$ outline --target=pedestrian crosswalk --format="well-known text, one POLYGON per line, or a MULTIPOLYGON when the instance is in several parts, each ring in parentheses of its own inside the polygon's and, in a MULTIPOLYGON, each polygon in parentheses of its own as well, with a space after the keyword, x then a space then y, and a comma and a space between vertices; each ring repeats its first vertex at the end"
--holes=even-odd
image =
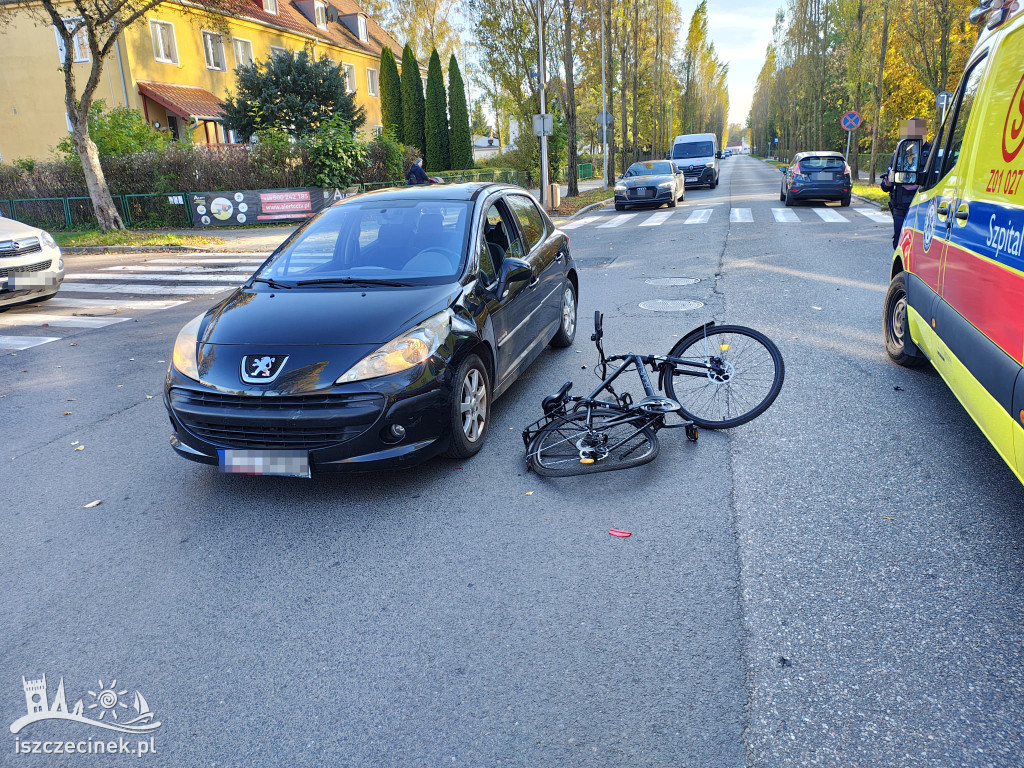
POLYGON ((72 333, 118 325, 137 319, 141 316, 175 307, 195 298, 210 298, 243 283, 264 260, 266 254, 241 254, 228 257, 211 254, 199 254, 189 258, 169 258, 153 259, 144 263, 76 269, 75 260, 68 260, 66 277, 57 296, 47 301, 15 307, 0 312, 0 351, 18 351, 66 339, 56 333, 72 333))
MULTIPOLYGON (((856 223, 865 219, 877 224, 892 225, 891 216, 878 210, 865 207, 854 207, 842 209, 831 207, 802 206, 798 209, 779 206, 766 209, 753 209, 749 207, 730 207, 727 214, 729 224, 755 224, 763 222, 775 224, 822 224, 835 225, 856 223)), ((725 219, 726 214, 715 207, 704 207, 688 210, 662 208, 651 212, 615 212, 605 211, 566 221, 559 225, 562 230, 569 231, 593 228, 603 230, 624 227, 656 227, 675 222, 692 226, 712 224, 725 219)), ((231 273, 230 267, 225 267, 224 272, 231 273)))

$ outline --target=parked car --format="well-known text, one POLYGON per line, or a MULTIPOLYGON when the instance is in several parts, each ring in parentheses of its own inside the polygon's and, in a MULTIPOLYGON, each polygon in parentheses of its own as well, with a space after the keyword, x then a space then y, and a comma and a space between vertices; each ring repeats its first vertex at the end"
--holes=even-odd
POLYGON ((43 301, 56 295, 64 278, 64 265, 60 249, 50 234, 42 230, 11 219, 0 216, 0 308, 23 303, 43 301))
MULTIPOLYGON (((907 139, 898 144, 893 179, 896 184, 919 184, 894 253, 883 313, 883 337, 887 353, 895 363, 910 366, 929 361, 1016 476, 1024 483, 1024 323, 1020 309, 1024 304, 1024 194, 1022 190, 1024 150, 1024 81, 1020 75, 1024 54, 1024 16, 999 3, 977 7, 970 20, 984 24, 943 123, 932 140, 925 164, 919 165, 925 149, 921 139, 907 139)), ((909 446, 917 439, 914 423, 902 422, 909 446)), ((929 462, 939 463, 943 457, 931 455, 929 462)), ((908 476, 904 482, 926 482, 908 476)))
POLYGON ((309 476, 311 472, 346 471, 412 465, 442 452, 463 459, 479 451, 488 433, 491 405, 547 346, 571 346, 576 330, 578 275, 566 237, 522 188, 493 184, 459 184, 382 190, 342 200, 311 219, 284 242, 241 288, 188 323, 177 336, 165 383, 165 401, 173 426, 172 445, 181 456, 231 472, 309 476))
POLYGON ((671 157, 677 168, 683 171, 685 183, 692 185, 706 185, 712 189, 717 186, 719 178, 719 160, 722 155, 718 148, 717 136, 712 133, 677 135, 673 143, 671 157))
POLYGON ((614 188, 615 210, 622 211, 629 205, 659 205, 666 204, 670 207, 675 207, 678 200, 685 198, 685 184, 682 171, 677 170, 671 161, 654 161, 634 163, 620 177, 614 188))
POLYGON ((783 179, 779 198, 789 206, 799 200, 814 200, 839 201, 842 206, 849 206, 851 199, 852 182, 850 166, 846 162, 843 155, 837 152, 815 151, 796 154, 790 166, 781 168, 783 179))
POLYGON ((727 148, 722 151, 722 159, 727 158, 732 156, 732 150, 731 150, 727 148))

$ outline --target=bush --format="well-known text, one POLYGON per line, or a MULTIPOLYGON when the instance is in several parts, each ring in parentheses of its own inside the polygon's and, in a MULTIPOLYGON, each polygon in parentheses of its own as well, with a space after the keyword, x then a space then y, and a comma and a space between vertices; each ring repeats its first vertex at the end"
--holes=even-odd
MULTIPOLYGON (((151 127, 141 114, 135 110, 124 107, 117 107, 109 111, 105 111, 105 102, 97 99, 89 108, 88 125, 89 134, 95 144, 101 157, 118 157, 135 153, 161 149, 166 146, 170 140, 166 133, 158 131, 151 127)), ((79 162, 78 154, 73 144, 70 133, 59 141, 56 149, 66 160, 79 162)))
POLYGON ((367 163, 360 180, 364 183, 403 180, 405 171, 402 145, 394 141, 390 133, 386 132, 367 145, 367 163))
POLYGON ((367 161, 368 154, 366 145, 357 140, 350 125, 339 115, 324 122, 317 132, 307 137, 304 143, 310 166, 310 180, 314 186, 343 188, 358 182, 360 174, 367 161))

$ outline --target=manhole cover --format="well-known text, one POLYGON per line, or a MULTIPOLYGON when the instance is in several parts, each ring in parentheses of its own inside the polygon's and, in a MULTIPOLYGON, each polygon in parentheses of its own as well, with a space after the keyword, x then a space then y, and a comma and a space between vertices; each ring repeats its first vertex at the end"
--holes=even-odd
POLYGON ((649 285, 662 286, 677 286, 694 284, 699 282, 700 278, 678 277, 667 277, 665 278, 656 278, 648 279, 644 282, 649 285))
POLYGON ((658 299, 641 302, 639 305, 641 308, 654 311, 690 311, 698 309, 704 306, 703 302, 683 300, 667 300, 658 299))

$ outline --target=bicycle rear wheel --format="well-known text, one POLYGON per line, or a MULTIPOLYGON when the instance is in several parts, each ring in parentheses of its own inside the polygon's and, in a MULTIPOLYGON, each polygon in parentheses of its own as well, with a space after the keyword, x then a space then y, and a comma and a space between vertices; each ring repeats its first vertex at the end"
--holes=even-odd
POLYGON ((666 377, 665 388, 666 394, 681 404, 683 415, 700 427, 707 429, 729 428, 746 423, 764 412, 778 396, 784 380, 784 363, 778 347, 765 335, 755 330, 741 326, 721 325, 699 330, 679 341, 670 351, 668 356, 702 362, 709 367, 705 373, 678 365, 673 376, 666 377), (699 376, 683 374, 682 370, 700 372, 699 376))
POLYGON ((563 477, 629 468, 650 462, 658 455, 659 445, 655 431, 643 418, 627 419, 623 413, 605 409, 594 409, 591 427, 587 427, 587 412, 583 410, 553 421, 539 431, 528 449, 528 463, 537 474, 546 477, 563 477))

